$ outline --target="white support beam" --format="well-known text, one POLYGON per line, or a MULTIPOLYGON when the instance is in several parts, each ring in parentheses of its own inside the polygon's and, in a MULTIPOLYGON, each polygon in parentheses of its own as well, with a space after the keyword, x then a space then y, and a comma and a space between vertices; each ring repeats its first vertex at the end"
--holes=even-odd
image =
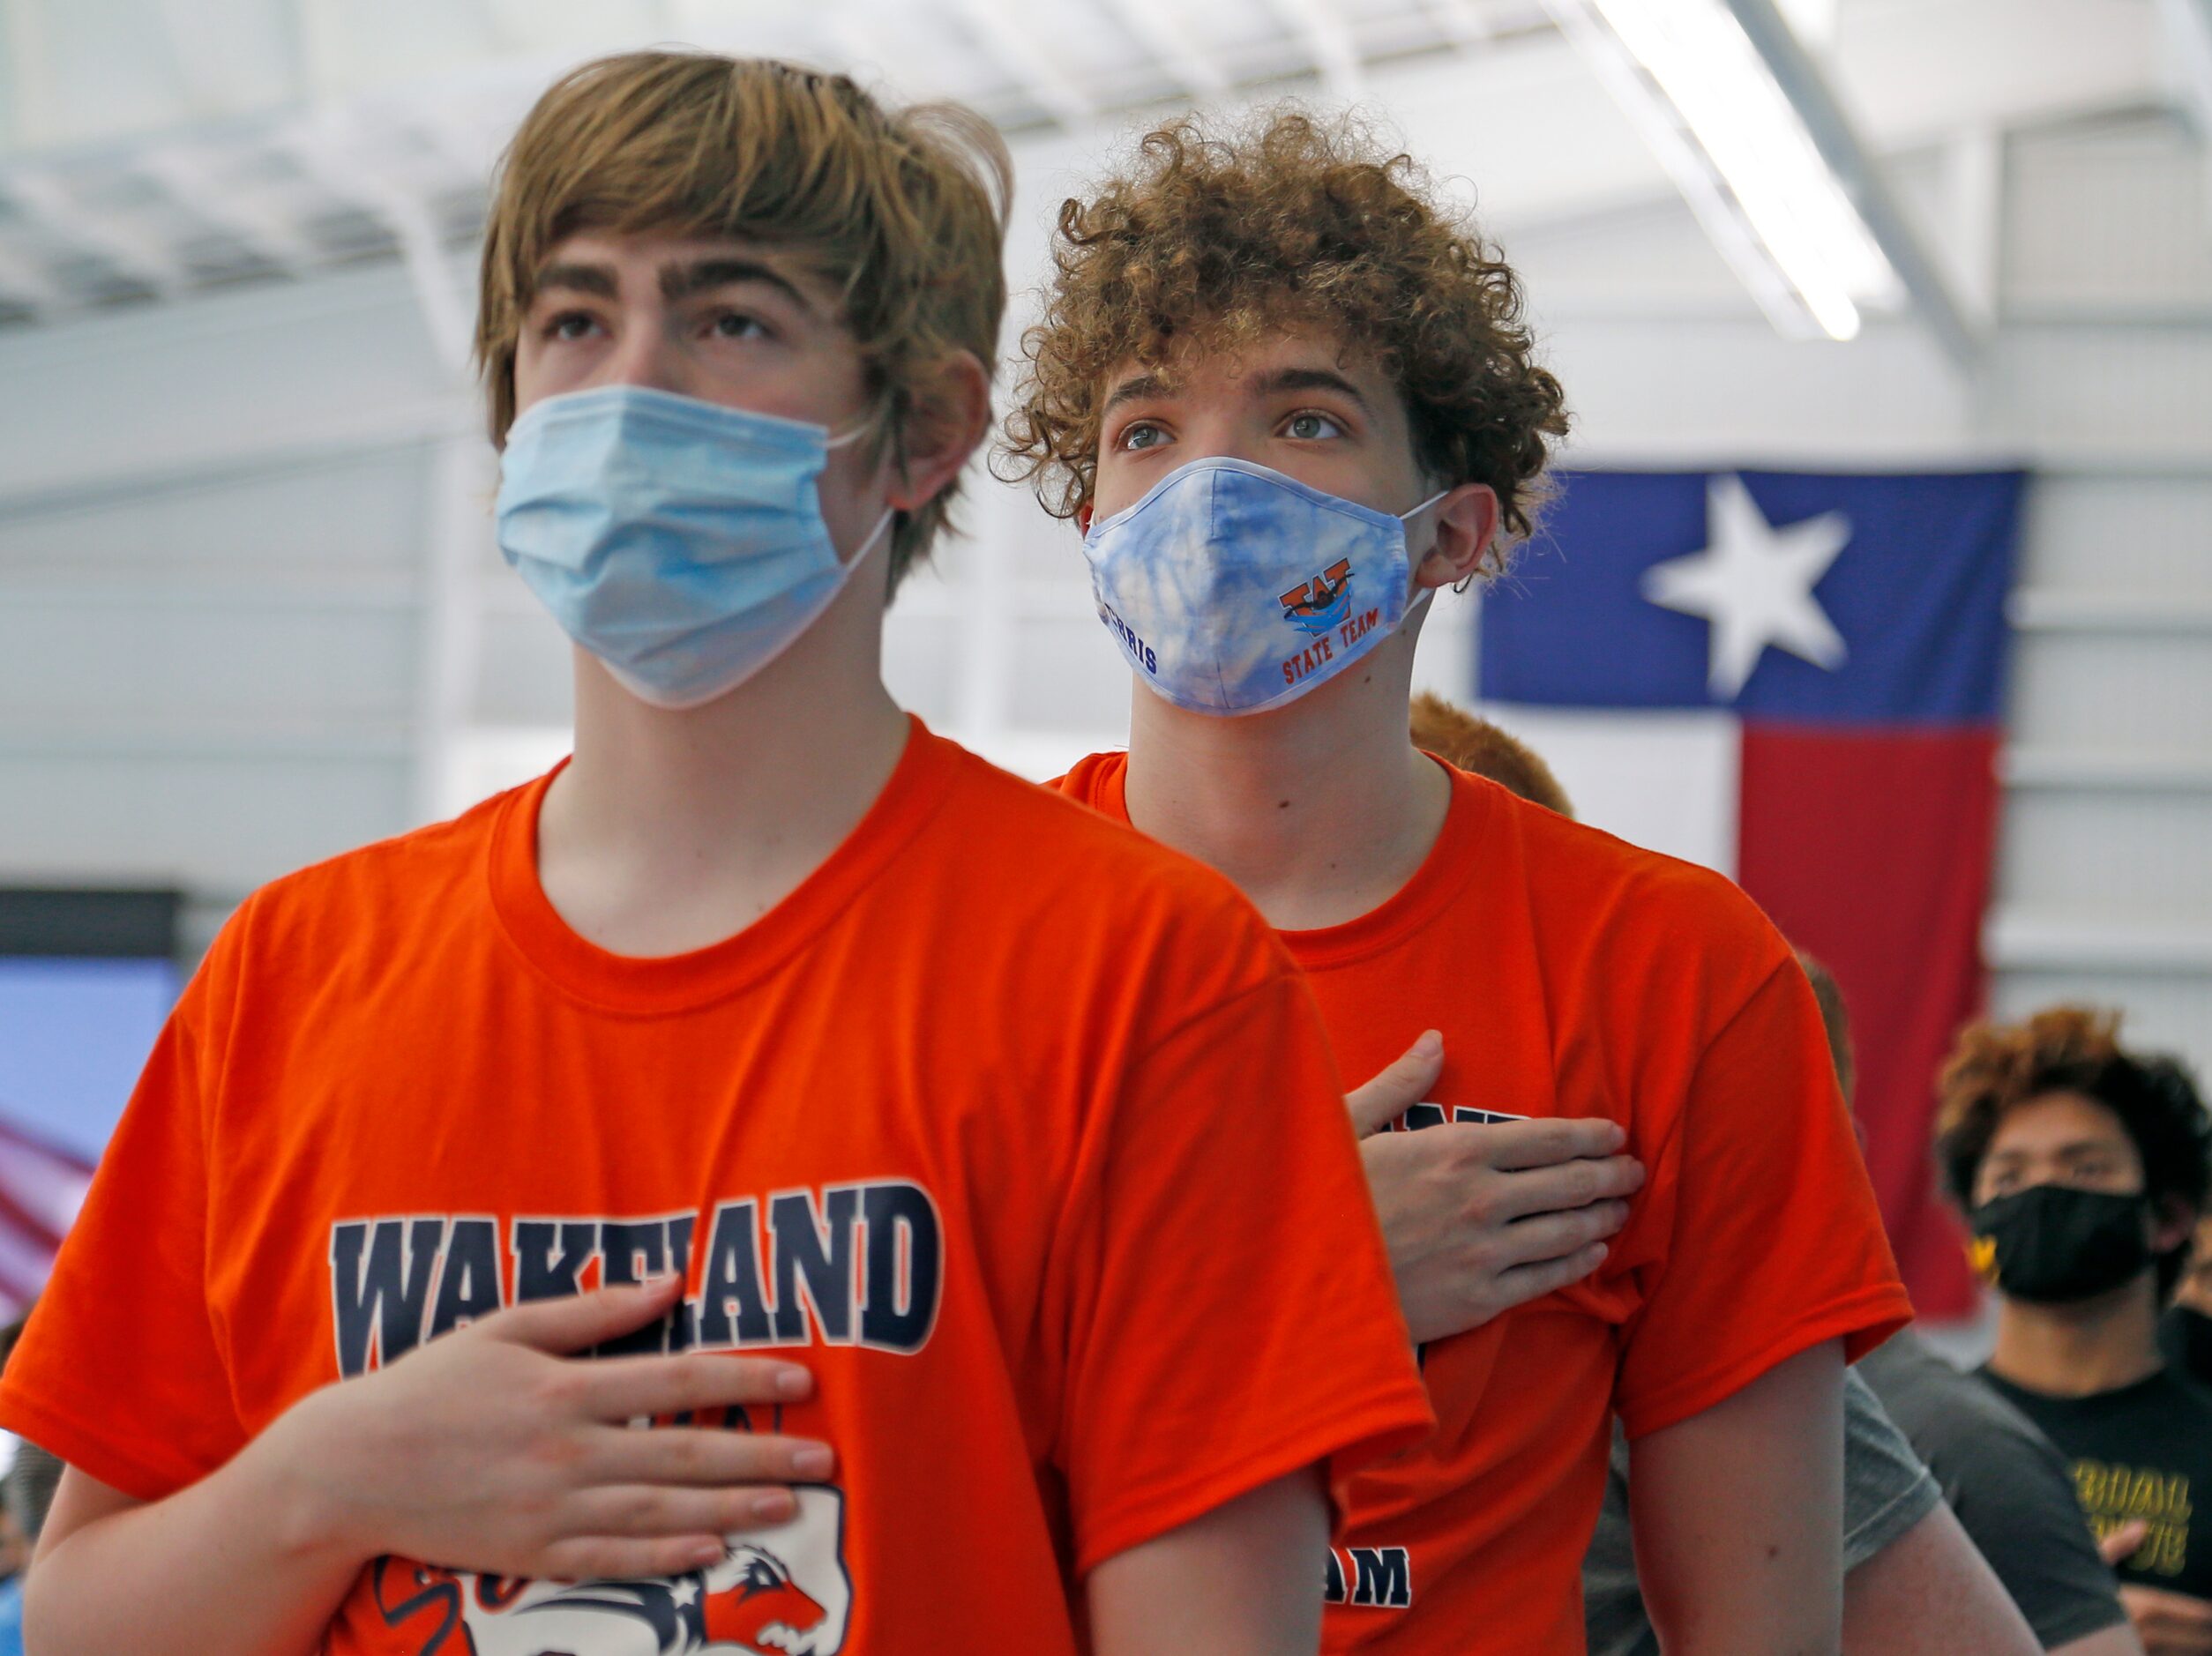
POLYGON ((1298 37, 1313 61, 1332 98, 1355 102, 1364 94, 1365 78, 1352 26, 1335 0, 1271 0, 1271 7, 1282 22, 1298 37))
POLYGON ((2212 0, 2157 0, 2159 19, 2167 48, 2166 61, 2183 101, 2184 108, 2201 140, 2212 145, 2212 0))
POLYGON ((68 296, 49 273, 6 243, 0 241, 0 302, 30 312, 34 320, 41 320, 69 305, 68 296))
POLYGON ((1177 0, 1108 0, 1112 12, 1189 92, 1197 95, 1215 95, 1227 90, 1230 83, 1227 71, 1207 55, 1186 24, 1190 8, 1177 0))
POLYGON ((1040 45, 1034 30, 1035 15, 1025 11, 1013 0, 951 0, 952 8, 975 34, 979 43, 1021 87, 1025 93, 1064 126, 1073 130, 1087 126, 1098 115, 1098 101, 1040 45))
POLYGON ((2175 976, 2212 973, 2212 928, 2130 920, 2107 921, 2000 907, 1992 914, 1984 929, 1984 952, 1991 966, 1999 972, 2033 970, 2094 971, 2175 976))
POLYGON ((2100 751, 2012 747, 2006 750, 1999 761, 2001 780, 2011 789, 2103 794, 2121 794, 2186 797, 2212 794, 2212 760, 2193 753, 2100 751))
POLYGON ((2165 46, 2164 62, 2168 74, 2174 79, 2185 114, 2200 140, 2207 198, 2212 200, 2212 0, 2158 0, 2159 20, 2165 46))
POLYGON ((1981 125, 1959 131, 1942 146, 1943 196, 1947 209, 1941 242, 1954 295, 1969 327, 1977 337, 1986 337, 1996 325, 2000 302, 2006 153, 2005 136, 1995 129, 1981 125))
POLYGON ((127 220, 86 209, 56 175, 34 166, 19 163, 0 176, 0 189, 28 216, 50 231, 109 262, 129 277, 163 296, 172 296, 191 284, 188 272, 160 237, 127 220))
POLYGON ((415 815, 420 821, 434 821, 453 811, 456 775, 477 691, 485 614, 479 591, 483 538, 488 532, 483 504, 490 481, 484 443, 475 432, 450 436, 438 449, 432 468, 425 541, 420 666, 416 709, 415 815))
POLYGON ((1425 8, 1446 39, 1454 46, 1463 49, 1483 44, 1493 37, 1495 31, 1491 20, 1478 8, 1475 0, 1425 0, 1425 8))
POLYGON ((255 86, 256 59, 266 56, 266 42, 258 37, 261 20, 237 4, 211 5, 191 0, 153 0, 152 8, 190 110, 198 119, 220 118, 244 112, 266 88, 255 86))
POLYGON ((318 261, 314 247, 281 213, 258 202, 232 182, 225 180, 203 150, 181 145, 149 148, 138 157, 138 168, 159 183, 188 212, 235 238, 258 257, 293 276, 302 275, 318 261))
POLYGON ((426 327, 440 361, 458 380, 466 375, 474 336, 474 306, 455 277, 429 206, 402 183, 385 176, 362 158, 363 138, 355 123, 326 120, 298 124, 282 142, 305 172, 330 190, 378 218, 396 238, 407 267, 426 327))
POLYGON ((11 74, 7 89, 11 116, 9 148, 19 153, 38 146, 52 138, 54 123, 54 76, 48 60, 43 0, 0 0, 0 27, 5 27, 11 74))
POLYGON ((1820 156, 1838 179, 1936 339, 1962 369, 1970 369, 1978 359, 1982 339, 1943 268, 1918 233, 1820 70, 1771 0, 1726 0, 1730 9, 1797 111, 1820 156))

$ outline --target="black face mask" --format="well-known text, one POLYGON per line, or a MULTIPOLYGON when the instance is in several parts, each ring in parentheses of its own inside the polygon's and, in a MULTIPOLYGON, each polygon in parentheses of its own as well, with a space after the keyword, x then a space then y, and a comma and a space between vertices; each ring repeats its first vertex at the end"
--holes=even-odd
POLYGON ((2065 1303, 2090 1298, 2122 1286, 2149 1269, 2153 1259, 2145 1236, 2148 1201, 2142 1194, 2118 1195, 2043 1183, 1989 1201, 1972 1211, 1969 1223, 1978 1243, 1976 1258, 1993 1287, 2006 1296, 2037 1303, 2065 1303))

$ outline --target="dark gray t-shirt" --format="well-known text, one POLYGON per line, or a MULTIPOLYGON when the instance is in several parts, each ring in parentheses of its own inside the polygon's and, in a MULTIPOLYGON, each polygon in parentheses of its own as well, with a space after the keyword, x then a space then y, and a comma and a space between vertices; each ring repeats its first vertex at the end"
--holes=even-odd
POLYGON ((1860 1365, 1932 1468, 1961 1521, 2047 1649, 2122 1622, 2115 1576, 2097 1554, 2066 1458, 2025 1415, 1977 1377, 1954 1369, 1923 1342, 1900 1336, 1860 1365))
MULTIPOLYGON (((1846 1373, 1844 1392, 1845 1421, 1843 1557, 1847 1572, 1882 1550, 1924 1519, 1944 1498, 1935 1481, 1856 1369, 1846 1373)), ((1589 1656, 1658 1656, 1659 1642, 1647 1615, 1635 1573, 1627 1502, 1627 1444, 1617 1429, 1603 1505, 1583 1570, 1586 1622, 1589 1656)))
POLYGON ((1954 1512, 2047 1650, 2124 1622, 2114 1575, 2097 1553, 2064 1457, 2033 1423, 1987 1384, 1955 1369, 1908 1330, 1857 1365, 1933 1473, 1954 1512))

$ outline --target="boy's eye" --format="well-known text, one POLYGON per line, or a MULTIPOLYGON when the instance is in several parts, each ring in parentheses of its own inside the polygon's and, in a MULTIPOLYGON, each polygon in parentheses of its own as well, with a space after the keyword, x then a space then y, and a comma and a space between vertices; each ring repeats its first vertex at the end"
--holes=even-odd
POLYGON ((766 332, 764 324, 756 317, 745 313, 726 310, 714 317, 714 327, 718 337, 737 339, 765 336, 766 332))
POLYGON ((1119 446, 1125 450, 1139 451, 1150 448, 1165 440, 1165 434, 1158 426, 1146 421, 1137 421, 1125 428, 1121 436, 1119 446))
POLYGON ((558 314, 546 325, 545 332, 546 338, 572 343, 583 339, 595 324, 595 318, 587 312, 572 311, 558 314))
POLYGON ((1286 434, 1294 439, 1304 441, 1320 440, 1342 434, 1341 426, 1332 418, 1318 412, 1305 411, 1292 415, 1285 426, 1286 434))

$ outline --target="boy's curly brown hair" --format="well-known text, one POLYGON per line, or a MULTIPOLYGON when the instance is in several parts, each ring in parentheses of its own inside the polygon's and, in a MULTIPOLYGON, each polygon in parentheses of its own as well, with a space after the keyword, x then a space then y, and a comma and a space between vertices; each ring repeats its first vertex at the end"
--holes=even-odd
MULTIPOLYGON (((2161 1216, 2175 1203, 2201 1216, 2212 1180, 2212 1124, 2190 1072, 2172 1057, 2130 1053, 2119 1044, 2119 1014, 2071 1004, 2041 1010, 2019 1025, 1975 1024, 1962 1032, 1940 1074, 1935 1148, 1949 1196, 1962 1212, 1972 1209, 1977 1173, 2003 1117, 2015 1108, 2053 1093, 2074 1092, 2112 1110, 2136 1146, 2144 1168, 2146 1195, 2161 1216)), ((2186 1249, 2160 1261, 2161 1292, 2171 1287, 2186 1249)))
MULTIPOLYGON (((1273 110, 1245 128, 1214 129, 1192 115, 1166 123, 1143 138, 1132 164, 1087 200, 1064 201, 1053 254, 1056 271, 1042 322, 1023 335, 1027 369, 998 450, 1001 477, 1033 480, 1049 511, 1073 518, 1091 501, 1107 376, 1125 362, 1156 367, 1191 339, 1232 351, 1285 326, 1320 324, 1339 336, 1349 351, 1367 355, 1401 388, 1420 466, 1440 488, 1476 481, 1495 490, 1509 535, 1528 534, 1550 444, 1568 426, 1558 382, 1535 362, 1519 280, 1461 208, 1444 201, 1409 155, 1389 153, 1349 117, 1326 123, 1297 110, 1273 110)), ((1504 543, 1486 552, 1486 573, 1505 568, 1504 543)))

